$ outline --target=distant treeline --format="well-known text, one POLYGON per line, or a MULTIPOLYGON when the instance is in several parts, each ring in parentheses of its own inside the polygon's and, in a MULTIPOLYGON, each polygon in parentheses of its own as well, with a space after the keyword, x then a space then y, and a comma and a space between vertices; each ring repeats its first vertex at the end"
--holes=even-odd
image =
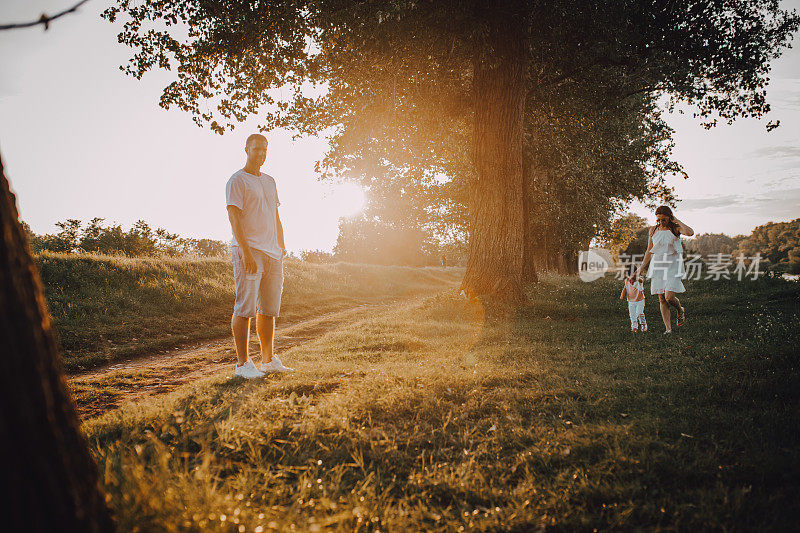
POLYGON ((133 257, 154 256, 164 255, 169 256, 185 256, 214 257, 227 255, 229 250, 227 243, 210 239, 198 239, 181 237, 162 228, 153 229, 143 220, 137 221, 130 230, 126 231, 118 224, 104 225, 105 219, 95 217, 85 227, 81 220, 71 219, 55 223, 60 231, 54 234, 39 235, 34 233, 27 224, 23 222, 32 248, 35 253, 47 251, 61 253, 93 253, 111 255, 124 255, 133 257))
MULTIPOLYGON (((700 254, 704 260, 712 259, 720 254, 725 258, 729 256, 733 259, 742 256, 749 258, 761 254, 763 269, 794 274, 800 273, 800 218, 787 222, 771 222, 756 227, 750 235, 729 236, 725 234, 705 233, 690 239, 682 239, 686 254, 700 254)), ((613 235, 621 240, 607 239, 599 243, 630 256, 644 253, 647 247, 648 227, 645 220, 630 214, 618 220, 616 227, 621 228, 613 235)))
POLYGON ((787 272, 791 274, 800 274, 800 218, 788 222, 768 223, 755 228, 751 235, 738 242, 734 255, 742 254, 746 256, 753 256, 758 252, 777 270, 787 272))
POLYGON ((467 258, 467 243, 462 239, 452 237, 446 240, 436 235, 430 226, 409 223, 401 218, 390 218, 386 220, 363 212, 360 216, 340 220, 338 238, 331 257, 339 261, 374 264, 414 266, 465 266, 467 258))
MULTIPOLYGON (((438 240, 428 231, 384 223, 364 215, 341 220, 337 242, 332 253, 320 250, 304 250, 299 253, 299 259, 313 263, 343 262, 409 266, 464 266, 466 259, 466 242, 455 239, 448 244, 438 240)), ((87 224, 73 218, 55 224, 61 230, 53 234, 37 235, 23 222, 34 252, 89 253, 135 257, 164 256, 223 257, 229 254, 229 244, 222 241, 181 237, 162 228, 154 229, 142 219, 125 232, 119 224, 104 225, 104 218, 94 218, 87 224)), ((687 254, 698 254, 707 259, 718 254, 732 257, 761 255, 764 269, 800 274, 800 218, 787 222, 772 222, 756 227, 750 235, 729 236, 725 234, 705 233, 682 241, 687 254)), ((634 214, 628 214, 614 220, 609 230, 601 233, 598 243, 611 250, 613 254, 643 254, 647 247, 648 222, 634 214)))
MULTIPOLYGON (((186 238, 169 232, 163 228, 154 229, 143 220, 139 220, 127 232, 118 224, 106 225, 104 218, 94 218, 87 223, 74 218, 55 223, 60 232, 40 235, 33 232, 27 224, 23 224, 34 252, 83 253, 137 257, 170 256, 223 257, 229 254, 229 244, 218 240, 186 238)), ((458 241, 448 244, 438 242, 430 233, 419 228, 410 229, 381 222, 363 215, 355 218, 341 220, 339 237, 332 253, 320 250, 304 250, 299 253, 299 259, 313 263, 325 263, 342 262, 406 266, 464 266, 466 259, 466 244, 458 241)))

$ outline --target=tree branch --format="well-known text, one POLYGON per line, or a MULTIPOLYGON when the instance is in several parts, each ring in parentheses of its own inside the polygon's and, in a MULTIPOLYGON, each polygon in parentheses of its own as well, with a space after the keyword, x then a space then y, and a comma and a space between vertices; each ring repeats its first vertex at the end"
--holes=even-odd
POLYGON ((631 91, 621 96, 619 100, 624 100, 632 96, 643 93, 648 92, 664 91, 668 89, 662 86, 652 86, 650 87, 646 87, 631 91))
POLYGON ((54 20, 59 18, 67 14, 77 11, 80 6, 89 1, 90 0, 81 0, 70 8, 62 11, 53 16, 49 16, 43 13, 38 20, 25 23, 6 24, 0 25, 0 31, 21 28, 33 27, 40 24, 44 25, 45 30, 49 29, 49 23, 54 20))

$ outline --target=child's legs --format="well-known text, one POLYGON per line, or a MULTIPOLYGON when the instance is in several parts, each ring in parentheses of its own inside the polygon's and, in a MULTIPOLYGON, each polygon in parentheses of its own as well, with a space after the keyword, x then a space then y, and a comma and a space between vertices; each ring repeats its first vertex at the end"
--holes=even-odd
POLYGON ((640 300, 642 301, 637 302, 637 309, 638 315, 637 313, 638 322, 642 329, 646 330, 647 326, 644 312, 645 306, 645 300, 640 300))
POLYGON ((628 302, 629 311, 629 315, 632 329, 638 329, 638 309, 637 302, 632 302, 628 302))

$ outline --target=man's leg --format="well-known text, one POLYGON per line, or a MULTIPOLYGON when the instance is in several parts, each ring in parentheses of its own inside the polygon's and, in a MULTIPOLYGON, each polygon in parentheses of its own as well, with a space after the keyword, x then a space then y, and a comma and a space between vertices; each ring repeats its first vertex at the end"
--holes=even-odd
POLYGON ((236 245, 232 249, 232 258, 234 278, 235 296, 233 313, 231 319, 231 329, 233 334, 237 358, 237 366, 241 366, 248 361, 249 352, 250 317, 256 313, 257 289, 256 280, 252 279, 252 275, 248 275, 245 269, 240 249, 236 245))
POLYGON ((231 324, 232 331, 234 338, 235 346, 237 357, 237 367, 242 365, 248 360, 248 351, 250 327, 250 318, 234 315, 232 315, 231 324))
POLYGON ((260 343, 262 364, 267 364, 272 361, 274 353, 274 334, 276 319, 279 315, 283 284, 283 267, 282 260, 275 259, 263 254, 265 262, 264 271, 260 284, 259 293, 259 301, 257 309, 257 332, 260 343))
POLYGON ((268 364, 272 359, 274 351, 274 339, 275 317, 258 313, 257 316, 257 332, 260 343, 262 364, 268 364))

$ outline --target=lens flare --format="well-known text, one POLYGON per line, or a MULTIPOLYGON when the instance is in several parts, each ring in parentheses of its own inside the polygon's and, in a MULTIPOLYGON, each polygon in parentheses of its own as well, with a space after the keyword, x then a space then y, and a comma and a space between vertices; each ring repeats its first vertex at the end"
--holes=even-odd
POLYGON ((351 217, 357 215, 363 210, 366 199, 365 191, 359 185, 352 183, 344 183, 337 186, 333 191, 332 198, 338 206, 342 217, 351 217))

